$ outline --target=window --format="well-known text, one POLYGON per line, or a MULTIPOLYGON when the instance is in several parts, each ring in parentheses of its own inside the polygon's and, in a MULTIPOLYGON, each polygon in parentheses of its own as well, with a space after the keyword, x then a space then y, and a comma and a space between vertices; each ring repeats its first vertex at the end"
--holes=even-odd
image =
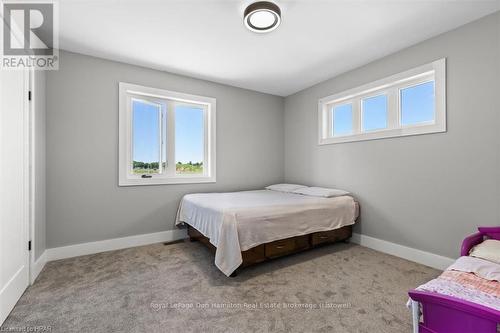
POLYGON ((318 108, 319 124, 319 144, 331 144, 411 135, 446 132, 445 67, 445 58, 354 89, 320 99, 318 108))
POLYGON ((422 123, 432 123, 434 120, 435 108, 434 85, 434 81, 431 81, 406 88, 400 90, 400 96, 401 104, 400 108, 401 112, 401 125, 406 126, 422 123))
POLYGON ((175 109, 175 151, 177 152, 175 157, 176 169, 176 174, 203 174, 204 136, 204 109, 196 105, 180 104, 175 109))
POLYGON ((215 119, 216 103, 215 99, 135 85, 126 83, 119 83, 119 186, 169 184, 215 182, 215 119))
POLYGON ((362 100, 362 131, 370 131, 379 130, 387 128, 387 95, 383 94, 385 95, 380 95, 366 98, 362 100))
POLYGON ((161 174, 165 168, 165 153, 162 151, 164 139, 164 127, 162 123, 165 119, 164 115, 165 109, 162 104, 146 101, 148 100, 131 98, 132 108, 132 164, 132 173, 140 175, 145 174, 161 174))
POLYGON ((333 132, 333 136, 338 136, 347 135, 352 133, 352 104, 346 104, 342 105, 336 106, 332 108, 333 115, 332 120, 333 118, 333 126, 332 124, 333 132))

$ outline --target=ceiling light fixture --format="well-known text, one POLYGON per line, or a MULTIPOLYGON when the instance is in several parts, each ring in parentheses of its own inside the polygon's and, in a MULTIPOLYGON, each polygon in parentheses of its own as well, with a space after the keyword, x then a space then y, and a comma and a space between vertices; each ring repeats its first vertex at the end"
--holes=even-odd
POLYGON ((269 32, 274 30, 280 25, 281 21, 281 11, 279 7, 275 4, 271 2, 265 1, 261 1, 250 4, 245 10, 244 13, 244 22, 246 27, 250 30, 254 32, 260 33, 264 33, 269 32))

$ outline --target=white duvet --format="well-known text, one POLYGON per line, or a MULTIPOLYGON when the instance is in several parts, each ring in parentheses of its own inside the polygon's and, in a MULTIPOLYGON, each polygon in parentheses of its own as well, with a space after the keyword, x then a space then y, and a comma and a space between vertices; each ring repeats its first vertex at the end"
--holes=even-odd
POLYGON ((484 279, 492 281, 496 281, 500 282, 500 264, 479 258, 474 257, 470 256, 461 256, 452 264, 445 270, 452 270, 473 273, 478 276, 484 279))
POLYGON ((332 230, 348 225, 354 224, 357 214, 357 204, 351 196, 345 196, 330 198, 323 198, 266 190, 223 193, 186 194, 180 203, 175 224, 187 223, 195 228, 208 238, 213 245, 217 247, 215 259, 215 264, 228 277, 242 262, 241 252, 261 244, 281 239, 322 231, 332 230))

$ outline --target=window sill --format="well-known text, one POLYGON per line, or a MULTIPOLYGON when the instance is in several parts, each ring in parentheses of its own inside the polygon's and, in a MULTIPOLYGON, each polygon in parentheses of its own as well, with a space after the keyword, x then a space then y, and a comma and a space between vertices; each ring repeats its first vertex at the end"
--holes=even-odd
POLYGON ((148 178, 142 179, 144 178, 138 179, 120 179, 118 184, 120 187, 131 186, 137 186, 160 185, 190 184, 209 183, 216 183, 216 177, 191 177, 187 177, 165 178, 148 178))
POLYGON ((366 132, 358 134, 324 138, 320 138, 318 144, 321 145, 335 144, 352 142, 374 140, 407 136, 419 135, 446 132, 446 126, 443 122, 443 124, 421 125, 417 125, 409 127, 400 128, 396 129, 382 130, 370 132, 366 132))

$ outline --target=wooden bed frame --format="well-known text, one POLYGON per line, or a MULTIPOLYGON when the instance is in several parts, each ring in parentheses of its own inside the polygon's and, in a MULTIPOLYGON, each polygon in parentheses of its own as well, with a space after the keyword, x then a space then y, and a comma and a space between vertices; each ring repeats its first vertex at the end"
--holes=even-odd
MULTIPOLYGON (((241 252, 243 261, 238 269, 269 260, 291 254, 304 251, 316 247, 341 241, 348 241, 352 235, 352 225, 333 230, 321 232, 317 232, 300 236, 288 238, 267 243, 262 244, 248 250, 241 252)), ((192 226, 188 225, 188 233, 190 241, 198 241, 205 244, 214 254, 217 248, 208 241, 210 240, 192 226)), ((236 271, 230 276, 236 276, 236 271)))

